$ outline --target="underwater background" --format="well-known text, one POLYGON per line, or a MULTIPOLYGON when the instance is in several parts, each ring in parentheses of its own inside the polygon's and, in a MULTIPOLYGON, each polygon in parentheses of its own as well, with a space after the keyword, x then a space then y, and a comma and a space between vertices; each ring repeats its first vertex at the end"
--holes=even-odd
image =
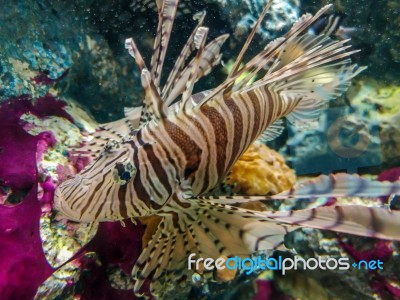
MULTIPOLYGON (((64 221, 51 209, 56 185, 67 176, 78 172, 88 163, 82 159, 68 159, 68 150, 100 124, 122 118, 125 107, 140 105, 143 95, 138 69, 124 46, 125 38, 134 37, 146 59, 149 60, 157 23, 157 10, 154 1, 125 0, 29 1, 1 1, 0 25, 0 299, 135 299, 129 274, 144 244, 153 232, 158 220, 144 219, 137 223, 104 222, 96 227, 64 221)), ((300 178, 339 171, 358 174, 383 181, 398 181, 400 174, 400 8, 399 1, 349 0, 313 1, 305 0, 275 0, 256 37, 247 56, 252 57, 271 40, 284 34, 297 19, 306 12, 314 13, 325 4, 332 3, 334 14, 340 17, 340 25, 335 34, 337 39, 351 38, 351 46, 362 51, 352 56, 353 62, 369 68, 353 80, 346 94, 333 101, 323 113, 317 128, 299 130, 288 124, 281 136, 265 145, 253 145, 235 165, 230 180, 236 185, 233 190, 217 192, 225 194, 275 194, 291 188, 300 178)), ((291 271, 284 276, 272 271, 250 275, 232 273, 214 274, 214 278, 193 278, 191 285, 172 282, 160 282, 173 299, 400 299, 399 256, 399 243, 302 228, 288 235, 286 243, 303 257, 349 257, 353 261, 365 259, 379 259, 385 262, 385 269, 376 271, 304 270, 291 271)), ((222 62, 195 86, 195 92, 211 88, 223 81, 267 0, 217 0, 189 1, 181 0, 165 65, 167 74, 195 24, 192 15, 206 9, 205 26, 210 27, 210 39, 229 32, 230 37, 222 49, 222 62)), ((270 203, 270 209, 308 208, 336 202, 336 198, 318 201, 283 201, 270 203)), ((387 199, 352 199, 348 202, 368 205, 368 201, 381 201, 386 204, 387 199)), ((390 203, 392 209, 400 209, 399 199, 393 198, 390 203)), ((317 32, 323 25, 317 23, 312 29, 317 32)), ((293 254, 281 252, 288 257, 293 254)))

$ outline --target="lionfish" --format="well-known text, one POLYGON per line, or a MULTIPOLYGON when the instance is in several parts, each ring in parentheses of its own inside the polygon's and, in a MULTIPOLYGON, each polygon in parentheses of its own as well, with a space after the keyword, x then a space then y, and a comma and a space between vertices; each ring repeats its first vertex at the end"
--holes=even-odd
POLYGON ((358 50, 348 51, 348 40, 336 41, 329 37, 335 29, 329 25, 315 36, 309 29, 331 6, 325 6, 314 15, 304 14, 284 36, 272 41, 259 53, 243 64, 245 54, 272 1, 267 4, 240 52, 232 69, 223 83, 212 89, 192 95, 194 84, 221 61, 220 48, 229 36, 224 34, 206 44, 209 28, 202 26, 206 13, 195 14, 197 25, 183 47, 164 85, 159 84, 179 0, 157 0, 159 21, 150 66, 147 66, 133 39, 127 39, 125 46, 138 65, 145 96, 142 106, 125 109, 125 118, 101 126, 91 141, 81 148, 82 155, 93 156, 93 161, 84 170, 60 184, 56 190, 55 207, 68 219, 81 222, 108 221, 122 220, 154 215, 162 217, 158 228, 134 265, 132 275, 135 280, 134 292, 139 293, 144 280, 152 280, 151 293, 157 294, 152 284, 162 276, 175 276, 179 268, 184 268, 188 254, 195 253, 201 257, 217 258, 222 256, 249 255, 257 251, 284 249, 283 239, 287 233, 301 227, 309 227, 378 238, 400 240, 400 213, 383 207, 373 207, 336 205, 303 210, 281 211, 257 211, 241 208, 237 204, 256 200, 340 196, 372 196, 398 194, 400 189, 399 183, 380 183, 345 174, 323 176, 277 196, 234 196, 217 197, 207 196, 208 192, 223 182, 231 167, 251 144, 261 137, 273 138, 280 132, 280 119, 285 117, 290 121, 301 125, 314 121, 325 104, 345 91, 351 79, 364 69, 350 62, 349 56, 358 50))

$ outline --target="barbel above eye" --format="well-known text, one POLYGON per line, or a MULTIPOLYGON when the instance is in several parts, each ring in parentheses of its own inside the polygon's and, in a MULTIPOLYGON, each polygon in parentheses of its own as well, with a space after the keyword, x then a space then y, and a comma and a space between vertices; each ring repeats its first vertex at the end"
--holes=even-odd
POLYGON ((136 173, 136 168, 130 161, 126 161, 124 162, 120 162, 116 163, 114 168, 113 169, 113 175, 114 181, 118 184, 123 185, 127 184, 135 175, 136 173))

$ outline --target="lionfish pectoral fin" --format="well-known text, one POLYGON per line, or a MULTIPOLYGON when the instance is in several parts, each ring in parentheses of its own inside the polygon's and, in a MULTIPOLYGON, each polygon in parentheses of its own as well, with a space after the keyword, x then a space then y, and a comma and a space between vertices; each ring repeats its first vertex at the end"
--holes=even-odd
POLYGON ((263 212, 265 216, 276 221, 303 227, 319 229, 345 233, 362 236, 393 240, 400 240, 400 232, 398 229, 400 225, 400 211, 390 211, 386 208, 374 207, 369 207, 358 205, 347 205, 345 206, 335 206, 321 207, 305 210, 291 211, 263 212))
MULTIPOLYGON (((158 294, 162 293, 162 285, 156 285, 162 281, 162 276, 180 276, 185 271, 186 275, 196 271, 194 266, 188 271, 188 258, 191 253, 196 254, 195 258, 213 258, 250 255, 257 251, 267 252, 277 249, 285 249, 284 238, 287 233, 301 227, 305 227, 328 230, 364 236, 396 240, 400 240, 400 233, 397 229, 400 225, 400 212, 378 207, 352 206, 334 206, 295 211, 256 211, 228 205, 228 201, 235 203, 242 202, 239 197, 232 199, 232 197, 219 198, 207 197, 197 197, 189 200, 181 199, 182 203, 167 205, 162 211, 163 219, 157 230, 134 266, 133 275, 137 280, 134 292, 139 292, 142 284, 148 278, 152 280, 151 288, 153 293, 158 294), (186 206, 181 204, 186 201, 186 206)), ((259 200, 264 197, 242 197, 242 200, 259 200)))
POLYGON ((143 283, 147 280, 151 280, 150 291, 154 296, 161 292, 156 290, 155 285, 156 280, 162 276, 174 273, 179 274, 186 266, 186 262, 182 260, 182 257, 187 257, 193 247, 193 241, 187 240, 187 232, 182 232, 174 226, 174 222, 170 216, 164 216, 158 226, 157 230, 143 250, 141 254, 136 262, 132 271, 132 277, 136 280, 134 288, 135 294, 139 294, 143 283))
POLYGON ((368 197, 373 198, 395 194, 400 194, 400 182, 382 182, 364 178, 356 174, 336 173, 338 174, 322 175, 311 180, 307 180, 298 184, 292 189, 270 197, 276 199, 301 198, 333 197, 368 197))
MULTIPOLYGON (((291 189, 275 195, 257 196, 200 196, 195 199, 213 202, 216 204, 236 204, 257 201, 283 200, 288 199, 300 199, 304 198, 313 199, 324 197, 355 197, 374 198, 393 195, 400 194, 400 182, 382 182, 361 177, 356 174, 336 173, 338 174, 322 175, 315 178, 300 182, 291 189)), ((376 205, 381 205, 381 202, 377 202, 376 205)))
POLYGON ((281 225, 274 222, 266 222, 264 215, 256 216, 253 212, 230 206, 199 201, 188 207, 169 207, 169 215, 164 216, 157 230, 135 264, 132 273, 134 278, 136 278, 135 293, 140 292, 141 287, 146 279, 151 280, 151 292, 156 295, 161 293, 160 286, 156 289, 157 283, 162 281, 162 276, 173 276, 178 277, 184 273, 188 275, 196 271, 196 266, 192 265, 188 271, 188 258, 191 253, 196 254, 196 258, 200 257, 217 259, 221 257, 249 255, 255 251, 270 249, 284 249, 283 240, 286 233, 296 227, 291 225, 281 225))

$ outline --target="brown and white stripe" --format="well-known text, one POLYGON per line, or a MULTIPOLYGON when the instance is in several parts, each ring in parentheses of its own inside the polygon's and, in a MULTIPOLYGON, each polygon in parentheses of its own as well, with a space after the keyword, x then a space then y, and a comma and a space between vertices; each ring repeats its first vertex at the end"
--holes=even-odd
MULTIPOLYGON (((60 184, 55 193, 55 207, 71 220, 86 222, 116 220, 152 215, 162 216, 160 225, 133 268, 133 276, 137 279, 134 290, 138 293, 145 279, 153 274, 153 280, 162 275, 176 276, 176 272, 191 250, 204 257, 217 258, 221 256, 249 254, 255 251, 282 248, 285 233, 303 226, 375 237, 399 240, 400 214, 380 207, 343 206, 323 207, 307 210, 282 212, 246 210, 229 204, 260 200, 344 195, 349 196, 375 196, 400 193, 399 183, 372 183, 359 177, 339 174, 301 185, 292 190, 273 197, 207 197, 203 196, 222 181, 233 165, 247 148, 281 118, 285 117, 294 122, 308 122, 318 117, 318 111, 325 103, 343 92, 351 79, 364 69, 350 64, 349 56, 357 51, 347 51, 346 41, 335 42, 327 34, 332 32, 330 27, 317 36, 305 32, 330 6, 323 7, 314 17, 308 14, 300 19, 284 37, 272 42, 240 69, 241 62, 255 34, 256 27, 252 32, 226 81, 211 90, 192 95, 193 84, 221 60, 220 49, 227 36, 223 35, 206 45, 206 28, 202 27, 203 15, 182 51, 164 87, 160 86, 163 65, 178 3, 177 0, 157 1, 159 12, 159 22, 150 69, 145 64, 133 39, 126 40, 126 46, 139 65, 145 97, 142 109, 134 108, 134 118, 130 115, 124 119, 104 125, 91 143, 84 146, 84 152, 88 152, 96 159, 79 174, 60 184), (197 55, 185 65, 194 48, 198 49, 197 55), (254 83, 250 79, 254 76, 258 77, 254 83)), ((270 1, 263 13, 267 11, 270 1)))

